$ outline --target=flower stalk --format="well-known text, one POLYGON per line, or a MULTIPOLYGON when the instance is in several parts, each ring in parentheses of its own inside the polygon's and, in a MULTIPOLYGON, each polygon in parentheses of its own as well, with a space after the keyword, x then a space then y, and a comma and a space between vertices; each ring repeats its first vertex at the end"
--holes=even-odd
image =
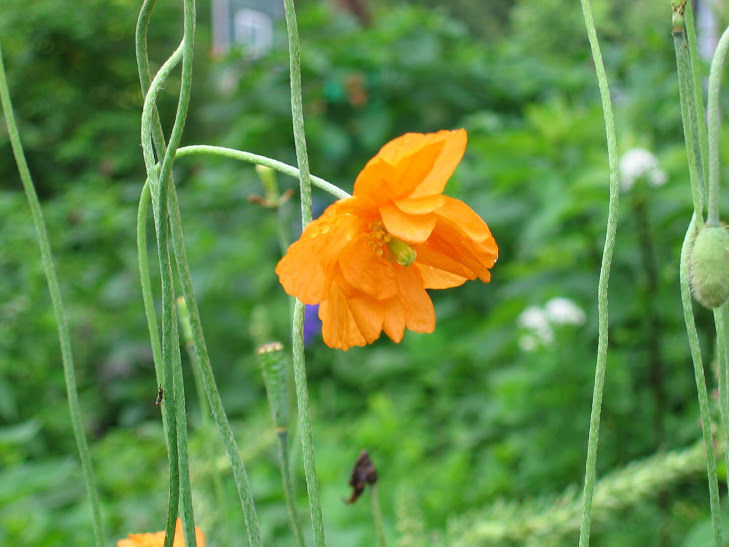
MULTIPOLYGON (((313 529, 315 546, 319 547, 325 545, 324 527, 316 469, 309 397, 307 387, 303 337, 304 305, 300 300, 296 300, 294 306, 292 332, 294 373, 299 421, 299 432, 302 446, 306 483, 313 529)), ((304 125, 300 65, 300 47, 296 17, 293 0, 284 0, 284 6, 289 48, 291 91, 292 121, 300 183, 302 230, 312 220, 311 185, 304 125)))
POLYGON ((708 206, 707 225, 712 226, 719 226, 719 219, 720 163, 719 152, 720 128, 719 95, 722 69, 724 64, 729 46, 729 28, 727 28, 721 36, 712 60, 709 79, 707 106, 708 110, 708 196, 708 206))
POLYGON ((593 18, 590 0, 581 0, 582 8, 587 34, 596 71, 602 104, 606 134, 610 176, 610 187, 606 235, 601 264, 598 288, 598 342, 597 357, 588 442, 579 545, 583 547, 589 545, 593 494, 595 482, 596 465, 604 382, 607 365, 608 337, 608 289, 610 270, 615 243, 619 202, 618 158, 615 125, 606 72, 604 66, 593 18))
POLYGON ((58 280, 56 274, 47 231, 42 211, 27 162, 16 124, 0 47, 0 99, 10 142, 22 184, 31 213, 40 250, 42 266, 50 294, 58 331, 67 397, 72 426, 81 464, 84 481, 91 508, 95 544, 99 547, 105 545, 105 540, 98 493, 79 402, 71 340, 58 280))
MULTIPOLYGON (((709 494, 714 545, 721 545, 720 503, 715 451, 712 434, 712 423, 700 345, 694 319, 690 284, 692 272, 690 267, 692 251, 698 232, 703 227, 704 199, 706 192, 705 178, 708 166, 706 127, 703 117, 703 98, 698 70, 698 62, 695 31, 690 2, 673 2, 673 34, 677 63, 677 70, 682 118, 694 208, 694 212, 683 242, 680 261, 680 283, 682 304, 694 370, 700 412, 709 494)), ((724 401, 720 400, 722 424, 726 424, 726 412, 724 401)), ((724 394, 723 375, 720 371, 719 380, 720 392, 724 394)))

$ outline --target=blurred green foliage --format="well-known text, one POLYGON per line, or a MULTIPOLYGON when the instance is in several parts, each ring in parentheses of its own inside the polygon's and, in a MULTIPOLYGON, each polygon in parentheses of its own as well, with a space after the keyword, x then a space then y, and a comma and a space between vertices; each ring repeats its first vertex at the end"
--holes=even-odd
MULTIPOLYGON (((375 11, 371 27, 327 6, 309 2, 299 14, 308 145, 313 172, 349 189, 358 171, 384 142, 404 132, 466 127, 470 146, 446 192, 465 200, 488 221, 501 249, 491 284, 472 283, 446 292, 433 291, 439 325, 432 335, 407 334, 399 346, 386 340, 344 353, 315 342, 307 352, 317 454, 328 537, 332 545, 371 545, 373 538, 367 500, 346 506, 348 475, 360 450, 367 447, 378 470, 388 536, 394 540, 407 522, 435 544, 450 520, 501 498, 520 499, 556 493, 582 480, 597 336, 595 295, 605 227, 608 179, 602 115, 578 5, 564 0, 514 3, 499 40, 485 38, 442 10, 403 6, 375 11), (529 305, 542 306, 553 296, 568 296, 586 311, 586 325, 556 328, 554 341, 530 352, 519 348, 518 315, 529 305)), ((162 529, 166 501, 165 458, 151 357, 136 271, 135 214, 143 173, 139 142, 140 97, 133 54, 137 1, 78 0, 73 10, 55 1, 6 0, 0 8, 0 34, 23 140, 41 194, 73 335, 80 388, 110 536, 162 529)), ((689 445, 699 436, 695 390, 680 308, 677 263, 690 208, 668 9, 649 1, 602 2, 594 3, 618 115, 619 144, 652 149, 669 178, 663 187, 639 185, 624 194, 610 294, 611 339, 599 463, 600 474, 657 451, 689 445)), ((289 304, 272 271, 279 256, 276 215, 245 200, 263 192, 251 166, 200 157, 180 160, 175 168, 191 266, 213 365, 247 463, 267 544, 291 544, 269 411, 254 354, 255 345, 270 338, 288 341, 289 304)), ((0 545, 84 545, 91 527, 69 424, 55 328, 31 224, 4 132, 0 135, 0 545)), ((239 50, 220 60, 209 60, 208 2, 201 2, 191 121, 182 144, 209 143, 235 147, 295 163, 290 116, 287 53, 281 47, 255 62, 239 50)), ((595 529, 595 545, 696 545, 709 514, 705 480, 695 475, 595 529)), ((212 545, 236 545, 244 535, 235 494, 227 483, 222 507, 213 496, 211 472, 229 472, 215 433, 202 426, 191 388, 192 468, 197 515, 212 545), (210 443, 221 457, 209 462, 210 443)), ((174 48, 181 32, 178 6, 161 1, 152 20, 150 52, 155 67, 174 48)), ((297 437, 291 440, 302 519, 308 515, 297 437)), ((161 98, 162 119, 168 123, 176 101, 174 79, 161 98)), ((295 203, 284 210, 290 237, 298 231, 295 203)), ((700 326, 708 327, 710 316, 699 311, 700 326)), ((332 200, 317 192, 319 209, 332 200)))

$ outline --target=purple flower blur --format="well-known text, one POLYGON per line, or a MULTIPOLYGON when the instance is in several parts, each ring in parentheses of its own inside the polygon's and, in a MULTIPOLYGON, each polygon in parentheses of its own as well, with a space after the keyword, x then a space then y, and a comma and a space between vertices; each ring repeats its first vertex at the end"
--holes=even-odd
POLYGON ((316 336, 320 334, 321 330, 321 322, 318 316, 319 304, 312 305, 308 304, 305 307, 303 332, 304 344, 306 346, 310 345, 310 344, 316 336))

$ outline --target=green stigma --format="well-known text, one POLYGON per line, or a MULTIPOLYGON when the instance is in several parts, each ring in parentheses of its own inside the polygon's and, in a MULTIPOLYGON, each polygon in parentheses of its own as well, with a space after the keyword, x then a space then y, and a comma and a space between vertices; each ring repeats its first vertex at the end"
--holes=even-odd
POLYGON ((387 245, 394 256, 396 261, 399 265, 407 267, 413 263, 417 257, 417 252, 407 244, 401 240, 393 236, 390 236, 387 245))

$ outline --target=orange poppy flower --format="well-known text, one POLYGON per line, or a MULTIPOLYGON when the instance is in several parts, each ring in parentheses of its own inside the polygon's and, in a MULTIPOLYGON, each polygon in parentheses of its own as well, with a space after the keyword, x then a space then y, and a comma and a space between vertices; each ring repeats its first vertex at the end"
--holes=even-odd
MULTIPOLYGON (((165 538, 165 531, 152 533, 130 534, 128 538, 119 540, 116 547, 163 547, 165 538)), ((185 543, 183 533, 181 520, 178 518, 176 524, 175 535, 173 543, 173 547, 185 547, 185 543)), ((196 542, 198 547, 205 547, 205 539, 204 534, 200 528, 196 526, 195 529, 196 542)))
POLYGON ((464 153, 467 139, 465 129, 427 134, 408 133, 388 143, 367 164, 355 181, 353 196, 334 203, 316 220, 307 225, 298 241, 292 244, 275 269, 285 291, 307 304, 321 303, 319 310, 324 341, 328 346, 345 350, 373 342, 384 331, 396 343, 402 339, 405 328, 419 332, 433 332, 435 325, 434 307, 426 289, 441 289, 457 286, 476 277, 487 283, 498 253, 497 245, 486 223, 464 202, 441 194, 464 153))

